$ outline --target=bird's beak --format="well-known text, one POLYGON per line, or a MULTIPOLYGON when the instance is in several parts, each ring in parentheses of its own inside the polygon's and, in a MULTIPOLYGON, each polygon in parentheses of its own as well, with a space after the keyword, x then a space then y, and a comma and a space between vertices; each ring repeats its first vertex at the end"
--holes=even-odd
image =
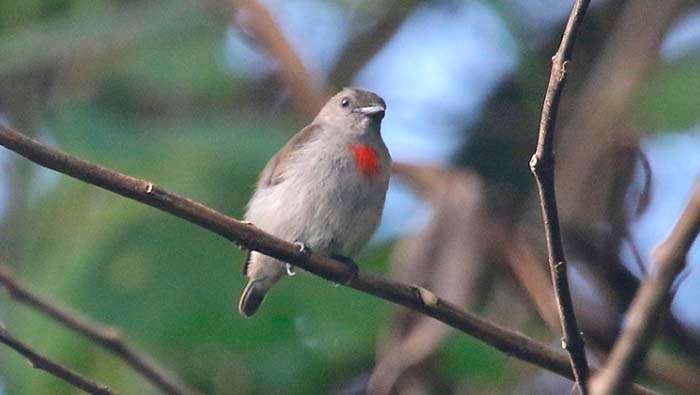
POLYGON ((356 112, 361 113, 368 116, 374 116, 376 115, 383 116, 385 111, 385 108, 381 106, 367 106, 365 107, 361 107, 357 108, 352 112, 356 112))

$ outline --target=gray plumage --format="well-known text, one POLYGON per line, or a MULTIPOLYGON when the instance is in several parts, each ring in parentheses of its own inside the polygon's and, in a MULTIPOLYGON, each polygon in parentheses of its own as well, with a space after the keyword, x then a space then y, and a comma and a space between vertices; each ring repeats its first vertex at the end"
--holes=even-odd
MULTIPOLYGON (((364 247, 379 223, 383 209, 390 173, 390 155, 381 137, 380 126, 386 105, 379 96, 371 92, 354 88, 346 88, 329 100, 312 123, 296 134, 268 163, 261 174, 253 196, 249 202, 245 218, 261 229, 290 242, 300 242, 315 252, 328 255, 335 254, 352 257, 364 247), (358 158, 357 148, 362 152, 358 158)), ((268 290, 286 274, 285 263, 257 252, 250 252, 244 265, 244 274, 249 278, 239 303, 239 310, 245 317, 256 313, 268 290)))

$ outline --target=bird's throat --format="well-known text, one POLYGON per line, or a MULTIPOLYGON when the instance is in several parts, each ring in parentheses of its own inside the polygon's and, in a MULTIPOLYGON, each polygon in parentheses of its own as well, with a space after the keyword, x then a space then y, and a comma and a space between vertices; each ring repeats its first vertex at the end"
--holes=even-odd
POLYGON ((359 172, 366 177, 374 177, 379 173, 380 167, 379 159, 375 149, 369 145, 361 144, 349 144, 349 148, 355 160, 355 163, 359 172))

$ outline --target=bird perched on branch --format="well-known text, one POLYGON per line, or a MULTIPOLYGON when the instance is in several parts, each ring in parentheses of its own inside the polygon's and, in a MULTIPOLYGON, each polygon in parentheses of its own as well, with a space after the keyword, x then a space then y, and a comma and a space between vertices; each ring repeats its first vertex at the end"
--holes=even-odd
MULTIPOLYGON (((384 100, 373 92, 355 88, 345 88, 326 103, 312 123, 301 130, 270 160, 260 175, 255 192, 248 205, 245 219, 259 228, 280 238, 299 245, 300 249, 328 255, 347 264, 357 274, 357 267, 351 258, 363 248, 375 230, 381 218, 390 174, 391 158, 379 131, 386 108, 384 100)), ((238 304, 241 315, 249 317, 257 311, 270 288, 286 274, 292 274, 290 265, 255 251, 250 251, 245 261, 244 273, 249 279, 238 304)))

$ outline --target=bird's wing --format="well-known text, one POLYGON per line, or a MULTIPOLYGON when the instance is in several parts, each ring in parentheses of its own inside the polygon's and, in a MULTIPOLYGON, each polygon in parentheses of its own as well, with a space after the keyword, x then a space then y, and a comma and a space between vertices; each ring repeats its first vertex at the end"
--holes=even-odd
MULTIPOLYGON (((307 126, 293 136, 284 147, 271 158, 261 173, 257 186, 258 189, 267 188, 278 184, 284 180, 284 166, 280 166, 287 161, 293 153, 318 134, 321 129, 319 125, 312 124, 307 126)), ((251 258, 250 250, 247 255, 242 269, 244 275, 247 275, 247 270, 249 266, 251 258)))
POLYGON ((307 126, 293 136, 288 142, 285 147, 272 157, 261 173, 257 186, 260 189, 276 185, 284 180, 284 172, 285 166, 280 166, 289 159, 291 155, 320 132, 320 126, 316 124, 312 124, 307 126))

